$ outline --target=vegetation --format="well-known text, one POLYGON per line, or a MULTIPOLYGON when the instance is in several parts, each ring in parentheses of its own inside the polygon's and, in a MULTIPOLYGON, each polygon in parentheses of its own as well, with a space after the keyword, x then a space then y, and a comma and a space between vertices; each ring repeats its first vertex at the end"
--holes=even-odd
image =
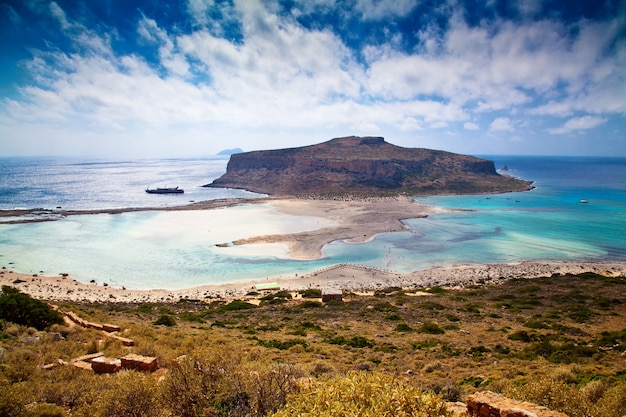
MULTIPOLYGON (((304 300, 282 295, 261 301, 258 294, 237 300, 188 300, 171 304, 100 304, 64 303, 59 309, 71 310, 90 322, 120 324, 124 337, 132 338, 136 345, 128 348, 100 331, 55 323, 39 328, 4 315, 0 323, 0 416, 233 416, 348 415, 358 408, 362 415, 446 415, 440 400, 462 400, 467 394, 486 389, 578 416, 613 417, 626 415, 626 364, 622 353, 626 350, 626 279, 586 274, 577 276, 558 276, 527 280, 508 280, 499 285, 456 289, 381 290, 376 296, 349 295, 346 302, 322 303, 313 293, 304 300), (45 370, 45 366, 99 351, 114 359, 130 353, 157 357, 160 365, 168 371, 152 375, 126 370, 106 377, 68 365, 45 370), (154 325, 163 319, 176 326, 154 325), (396 404, 393 412, 386 413, 388 404, 396 404)), ((38 311, 42 305, 27 297, 28 310, 38 311)), ((9 291, 1 296, 23 300, 22 293, 9 291)))
POLYGON ((413 385, 408 384, 392 375, 376 372, 368 373, 351 371, 346 375, 316 382, 309 390, 292 395, 284 408, 275 413, 273 417, 286 417, 308 415, 313 415, 322 417, 343 416, 388 416, 407 417, 411 416, 424 417, 452 416, 438 397, 429 393, 423 393, 413 385))
POLYGON ((42 330, 53 324, 58 324, 63 322, 62 316, 51 308, 43 301, 33 299, 29 296, 12 287, 6 286, 2 286, 2 291, 0 295, 0 319, 29 327, 33 327, 38 330, 42 330))

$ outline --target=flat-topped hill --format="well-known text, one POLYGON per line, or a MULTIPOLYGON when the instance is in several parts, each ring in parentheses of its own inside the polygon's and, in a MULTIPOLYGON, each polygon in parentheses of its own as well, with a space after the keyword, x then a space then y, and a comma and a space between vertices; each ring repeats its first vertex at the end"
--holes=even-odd
POLYGON ((497 174, 493 161, 443 151, 415 148, 405 148, 388 143, 381 137, 352 137, 333 139, 323 143, 304 147, 247 152, 231 155, 225 174, 206 186, 212 187, 246 189, 250 191, 278 196, 373 196, 407 194, 414 195, 489 193, 528 190, 532 183, 497 174))

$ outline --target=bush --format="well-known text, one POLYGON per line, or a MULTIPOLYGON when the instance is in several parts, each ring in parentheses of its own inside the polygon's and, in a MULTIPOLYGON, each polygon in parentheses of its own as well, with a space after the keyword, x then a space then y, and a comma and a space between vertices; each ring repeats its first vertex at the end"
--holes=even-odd
POLYGON ((18 290, 12 287, 6 286, 2 286, 2 292, 0 296, 0 319, 29 327, 33 327, 38 330, 42 330, 54 324, 62 324, 63 320, 62 316, 42 301, 32 299, 29 295, 22 293, 18 290))
POLYGON ((272 415, 276 417, 286 417, 306 415, 313 415, 322 417, 333 416, 398 416, 449 417, 453 414, 446 409, 446 405, 439 397, 432 394, 422 392, 415 387, 396 378, 392 375, 388 375, 377 372, 359 372, 353 371, 344 376, 337 377, 317 383, 307 390, 289 397, 285 406, 272 415))
POLYGON ((400 323, 395 327, 394 331, 399 332, 405 333, 414 331, 408 324, 404 323, 400 323))
POLYGON ((307 289, 300 292, 303 298, 321 298, 322 294, 321 290, 319 289, 307 289))
POLYGON ((176 322, 174 318, 168 314, 163 314, 152 324, 156 325, 162 325, 166 326, 171 327, 176 325, 176 322))
POLYGON ((420 326, 418 330, 420 333, 433 334, 444 334, 445 332, 443 329, 436 324, 431 322, 425 322, 420 326))
POLYGON ((258 308, 254 305, 241 300, 234 300, 229 303, 218 307, 216 311, 220 312, 238 310, 242 310, 258 308))
POLYGON ((322 303, 316 301, 308 300, 304 300, 300 305, 300 307, 305 308, 319 308, 323 306, 322 303))
POLYGON ((300 339, 292 339, 285 341, 281 341, 273 339, 274 340, 265 341, 259 340, 258 344, 267 348, 275 348, 281 350, 286 350, 296 345, 302 345, 306 350, 307 344, 304 340, 300 339))

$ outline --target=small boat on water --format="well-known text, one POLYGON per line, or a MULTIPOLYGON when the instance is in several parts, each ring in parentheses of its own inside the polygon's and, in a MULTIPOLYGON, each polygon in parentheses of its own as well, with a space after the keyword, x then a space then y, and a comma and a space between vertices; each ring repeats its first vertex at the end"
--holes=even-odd
POLYGON ((585 204, 589 202, 589 201, 585 199, 581 199, 580 202, 580 203, 585 204))
POLYGON ((184 193, 184 190, 179 188, 180 187, 158 187, 154 189, 146 188, 145 192, 151 194, 180 194, 184 193))

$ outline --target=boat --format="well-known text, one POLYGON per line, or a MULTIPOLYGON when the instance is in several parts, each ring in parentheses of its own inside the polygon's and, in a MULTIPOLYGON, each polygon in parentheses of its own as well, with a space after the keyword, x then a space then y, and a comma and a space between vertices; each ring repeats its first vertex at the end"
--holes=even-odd
POLYGON ((585 199, 581 199, 580 202, 580 203, 585 204, 589 202, 589 201, 585 199))
POLYGON ((178 187, 158 187, 154 189, 146 188, 145 192, 147 193, 154 194, 180 194, 184 193, 184 190, 178 187))

